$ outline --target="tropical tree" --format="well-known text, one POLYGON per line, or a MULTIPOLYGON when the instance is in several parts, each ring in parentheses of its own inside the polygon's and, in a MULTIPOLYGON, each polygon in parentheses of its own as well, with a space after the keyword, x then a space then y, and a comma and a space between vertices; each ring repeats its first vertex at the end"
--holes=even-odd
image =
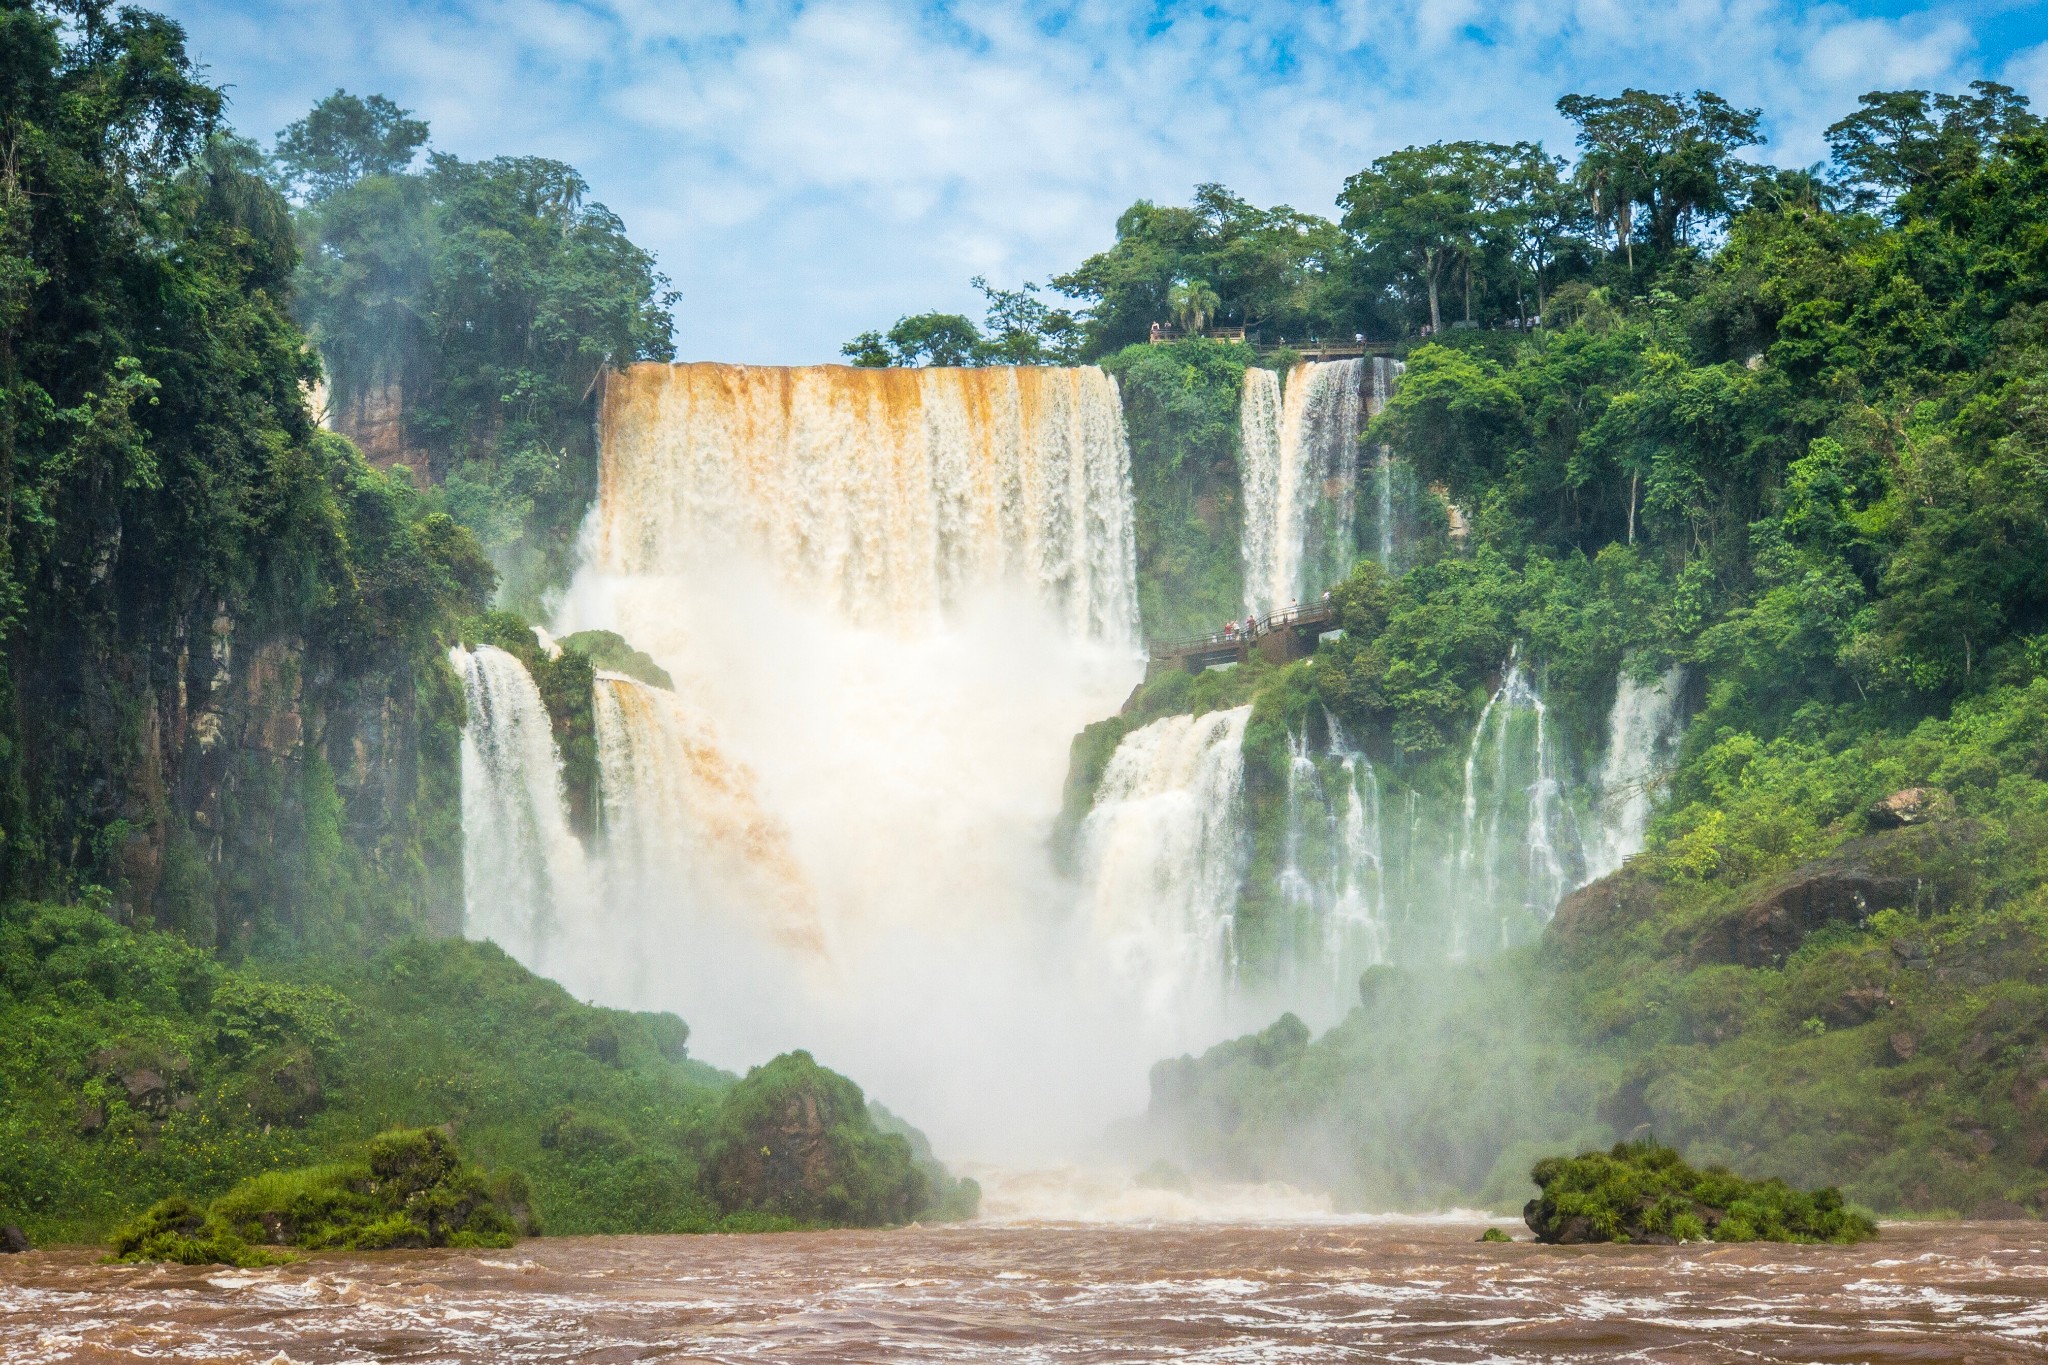
POLYGON ((1339 199, 1344 229, 1350 233, 1368 271, 1405 282, 1426 299, 1431 330, 1442 330, 1440 294, 1454 267, 1469 264, 1481 248, 1488 224, 1482 197, 1482 171, 1500 150, 1492 144, 1440 143, 1390 152, 1347 180, 1339 199))
POLYGON ((1197 335, 1203 331, 1221 303, 1220 296, 1206 282, 1196 280, 1176 283, 1168 292, 1168 306, 1177 327, 1186 335, 1197 335))
POLYGON ((1984 80, 1971 83, 1969 96, 1915 90, 1867 93, 1860 98, 1858 111, 1829 126, 1826 134, 1836 168, 1859 208, 1880 208, 1897 216, 1899 198, 1915 189, 1973 172, 2001 141, 2043 129, 2042 119, 2030 112, 2027 99, 2009 87, 1984 80))
POLYGON ((280 180, 289 193, 304 201, 322 199, 372 176, 395 175, 408 169, 429 138, 429 126, 380 94, 362 100, 339 89, 313 107, 306 117, 286 127, 277 138, 273 155, 280 180))
POLYGON ((1598 219, 1611 225, 1633 268, 1633 244, 1638 228, 1660 253, 1692 240, 1705 226, 1736 209, 1751 170, 1731 156, 1736 149, 1762 142, 1760 110, 1737 108, 1710 91, 1696 91, 1690 98, 1629 89, 1612 98, 1569 94, 1558 101, 1557 109, 1578 126, 1578 177, 1598 219))

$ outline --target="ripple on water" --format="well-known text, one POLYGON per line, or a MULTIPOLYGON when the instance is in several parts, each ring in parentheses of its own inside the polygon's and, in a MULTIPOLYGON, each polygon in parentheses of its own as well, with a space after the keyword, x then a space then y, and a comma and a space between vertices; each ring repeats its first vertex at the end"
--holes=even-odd
POLYGON ((2048 1331, 2048 1233, 2026 1224, 1890 1226, 1876 1247, 1556 1248, 1475 1243, 1482 1221, 1378 1224, 1315 1220, 1141 1227, 1020 1224, 765 1237, 546 1239, 524 1243, 513 1256, 421 1251, 369 1257, 320 1256, 259 1272, 98 1266, 85 1252, 34 1253, 0 1262, 0 1360, 27 1364, 180 1360, 327 1365, 368 1360, 478 1362, 675 1359, 852 1362, 875 1360, 1280 1362, 1348 1355, 1413 1362, 1517 1361, 2041 1360, 2048 1331))

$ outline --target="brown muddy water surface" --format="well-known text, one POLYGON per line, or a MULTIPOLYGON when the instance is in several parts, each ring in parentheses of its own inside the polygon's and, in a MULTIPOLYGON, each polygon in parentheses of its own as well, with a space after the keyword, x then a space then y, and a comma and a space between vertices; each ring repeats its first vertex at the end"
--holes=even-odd
POLYGON ((1887 1227, 1882 1241, 1858 1247, 1553 1248, 1476 1243, 1477 1223, 1329 1221, 1273 1225, 1010 1225, 750 1237, 537 1239, 508 1252, 409 1252, 371 1256, 319 1255, 278 1270, 102 1266, 83 1250, 0 1257, 0 1359, 7 1362, 224 1361, 238 1362, 1019 1361, 1995 1361, 2048 1359, 2048 1225, 1938 1224, 1887 1227))

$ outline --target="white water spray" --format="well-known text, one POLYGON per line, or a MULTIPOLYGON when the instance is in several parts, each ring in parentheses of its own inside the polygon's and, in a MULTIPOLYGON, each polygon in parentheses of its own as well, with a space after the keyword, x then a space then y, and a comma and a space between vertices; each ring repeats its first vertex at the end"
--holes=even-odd
POLYGON ((1108 765, 1080 835, 1088 916, 1095 938, 1108 946, 1115 972, 1143 1004, 1147 1016, 1175 1033, 1221 1017, 1235 961, 1232 927, 1243 869, 1242 744, 1251 709, 1247 706, 1201 715, 1164 717, 1124 736, 1108 765))
POLYGON ((604 904, 583 983, 605 1003, 681 1012, 706 1059, 737 1068, 804 1046, 919 1122, 953 1154, 1009 1157, 1062 1151, 1143 1102, 1145 1069, 1167 1044, 1131 995, 1084 988, 1126 945, 1075 927, 1072 894, 1046 856, 1073 733, 1114 709, 1138 676, 1134 544, 1128 452, 1115 383, 1097 369, 882 370, 642 365, 608 379, 601 408, 602 488, 555 631, 616 630, 674 677, 674 693, 604 674, 596 686, 604 904))
POLYGON ((536 686, 517 657, 486 644, 471 651, 456 646, 449 657, 463 683, 469 715, 461 746, 466 935, 491 940, 536 970, 559 976, 580 971, 598 899, 583 845, 570 826, 562 784, 562 766, 549 718, 536 686))
POLYGON ((1593 880, 1611 873, 1642 848, 1658 790, 1674 762, 1683 722, 1680 706, 1685 677, 1683 665, 1674 664, 1650 684, 1640 683, 1625 667, 1620 674, 1609 720, 1607 746, 1596 780, 1596 833, 1587 851, 1586 880, 1593 880))

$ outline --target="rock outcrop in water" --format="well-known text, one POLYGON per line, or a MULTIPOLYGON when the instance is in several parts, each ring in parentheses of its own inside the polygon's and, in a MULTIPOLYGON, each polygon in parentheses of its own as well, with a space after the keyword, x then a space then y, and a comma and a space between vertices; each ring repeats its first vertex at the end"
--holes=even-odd
POLYGON ((723 1100, 704 1168, 707 1190, 725 1212, 760 1214, 815 1226, 869 1226, 900 1223, 934 1215, 972 1213, 971 1199, 961 1208, 963 1191, 934 1166, 919 1163, 910 1138, 878 1127, 858 1086, 798 1050, 753 1069, 723 1100))

